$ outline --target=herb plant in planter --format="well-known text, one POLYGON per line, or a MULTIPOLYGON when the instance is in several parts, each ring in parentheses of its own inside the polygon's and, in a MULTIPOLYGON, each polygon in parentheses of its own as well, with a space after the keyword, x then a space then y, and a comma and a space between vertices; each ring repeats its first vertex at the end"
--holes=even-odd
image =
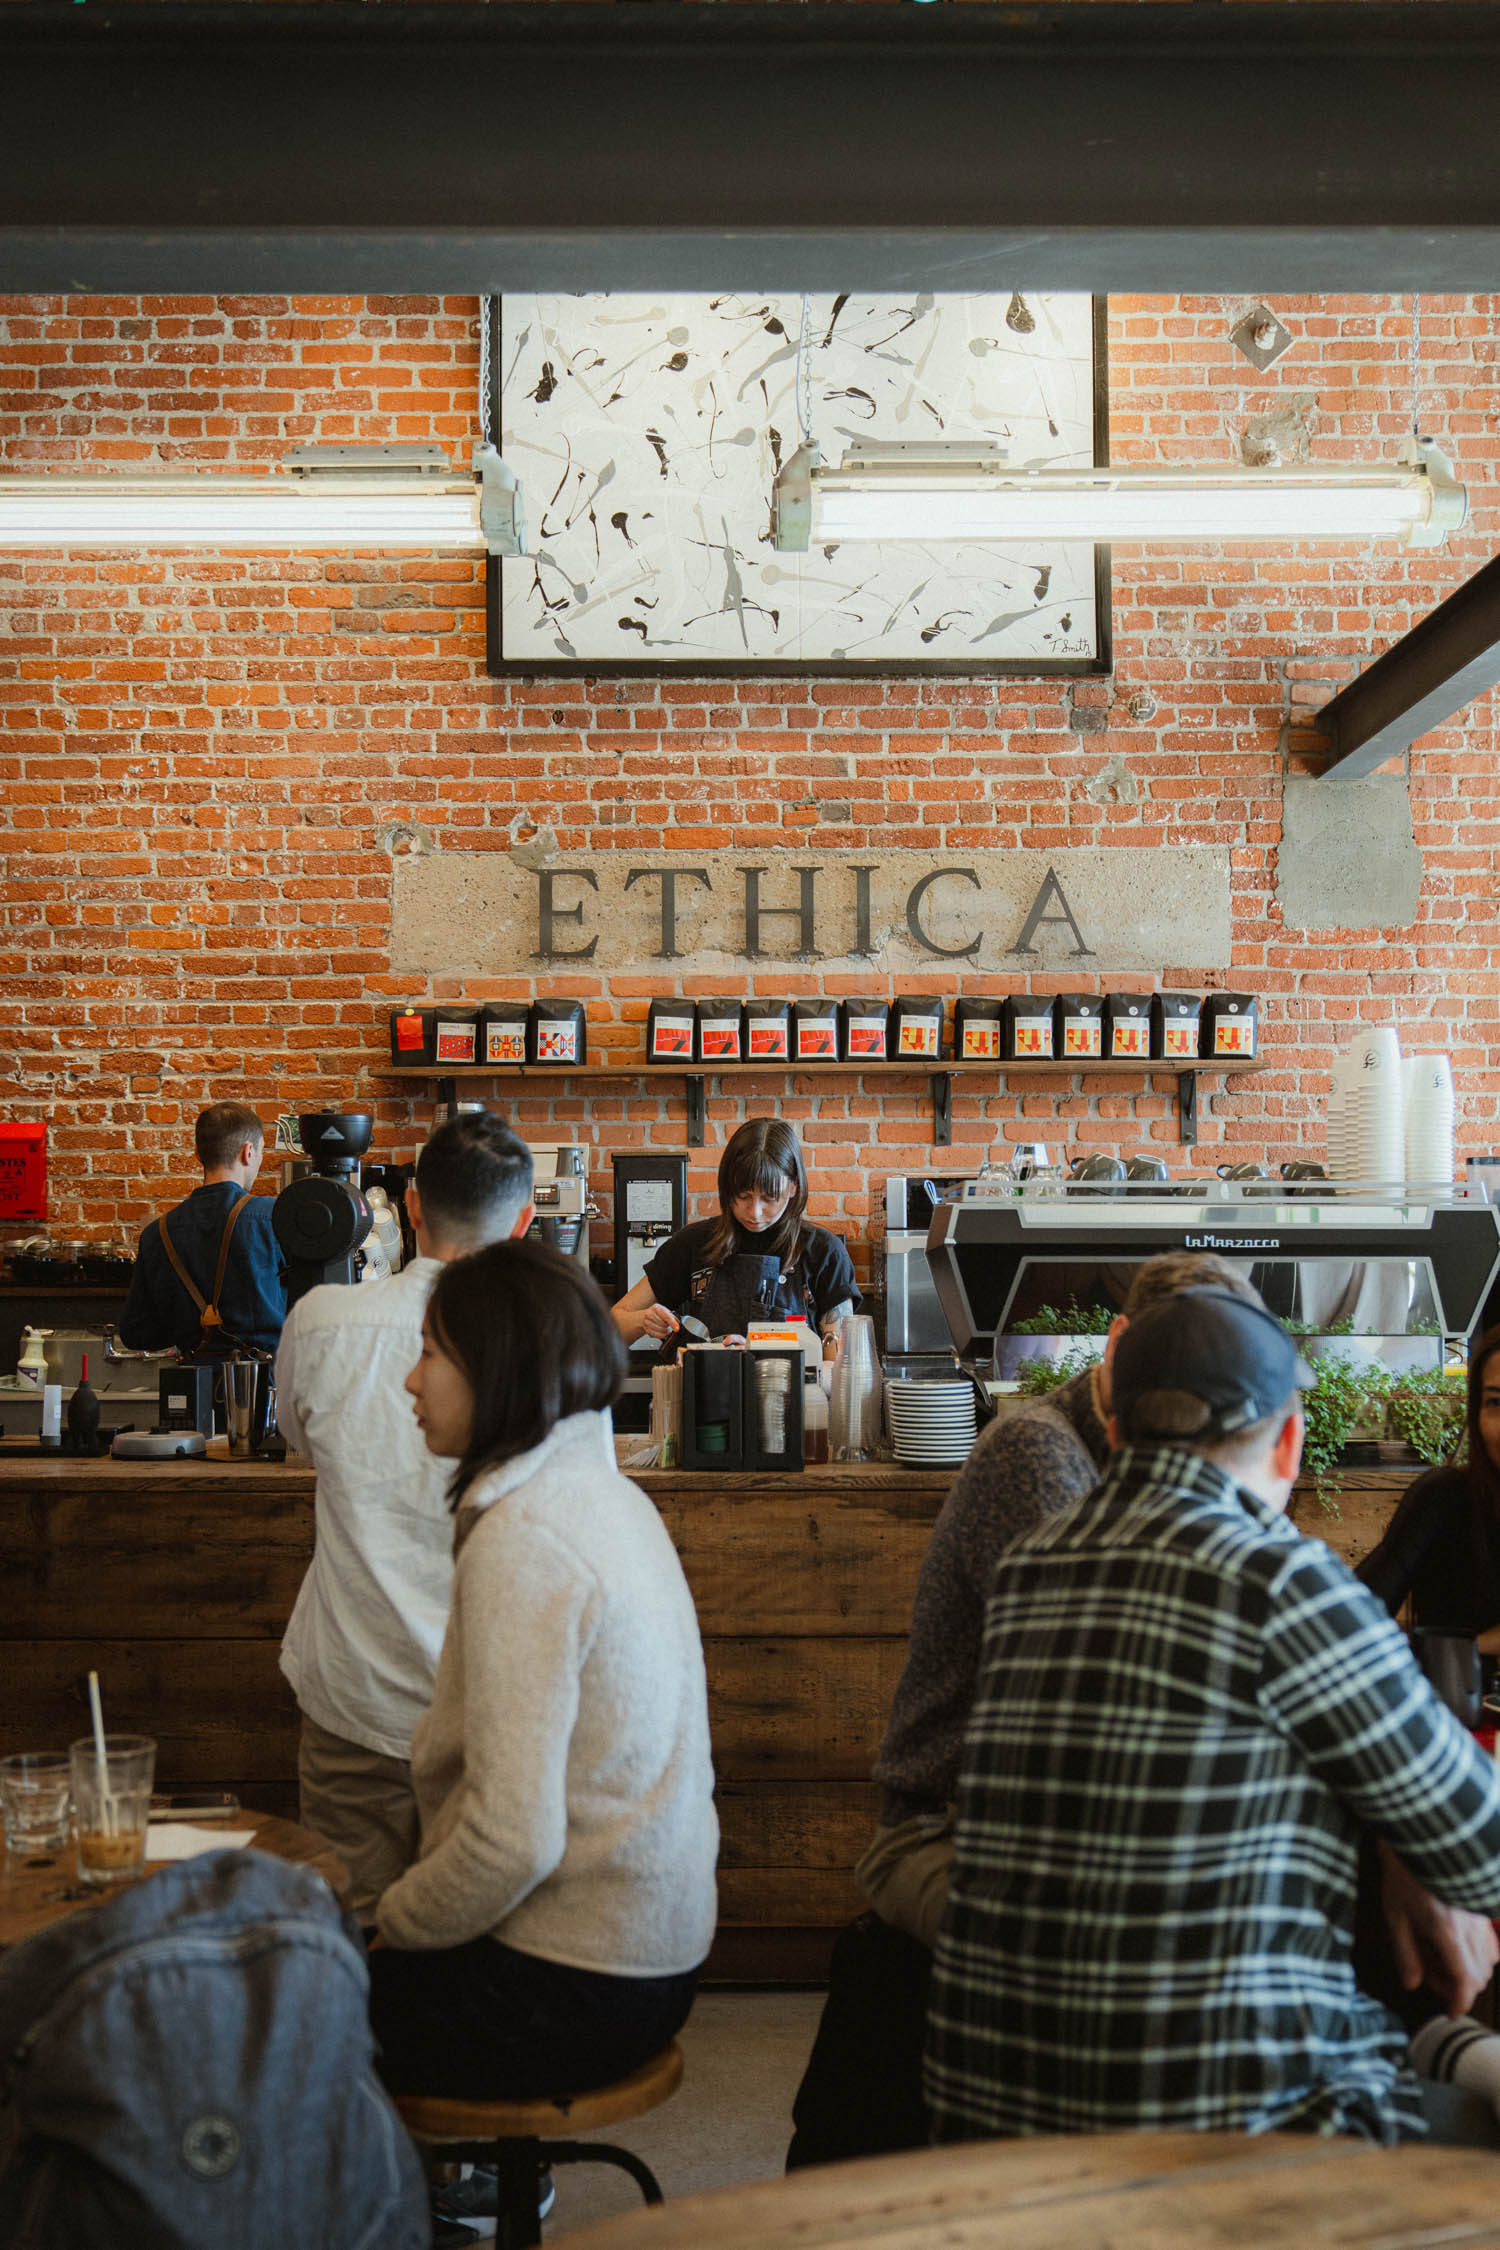
POLYGON ((1063 1310, 1044 1304, 1036 1313, 1016 1322, 1013 1328, 996 1338, 995 1373, 1003 1379, 1017 1379, 1026 1365, 1039 1361, 1061 1362, 1065 1357, 1078 1356, 1082 1363, 1102 1357, 1104 1341, 1114 1316, 1107 1307, 1080 1307, 1074 1302, 1063 1310))

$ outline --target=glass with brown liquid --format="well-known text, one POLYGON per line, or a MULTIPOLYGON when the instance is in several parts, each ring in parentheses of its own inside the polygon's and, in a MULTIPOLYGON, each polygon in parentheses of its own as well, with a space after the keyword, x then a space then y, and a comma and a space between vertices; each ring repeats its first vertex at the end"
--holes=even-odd
POLYGON ((71 1779, 75 1818, 77 1876, 83 1885, 101 1887, 138 1878, 144 1868, 146 1836, 156 1753, 155 1741, 141 1736, 105 1735, 102 1761, 92 1735, 70 1745, 71 1779))

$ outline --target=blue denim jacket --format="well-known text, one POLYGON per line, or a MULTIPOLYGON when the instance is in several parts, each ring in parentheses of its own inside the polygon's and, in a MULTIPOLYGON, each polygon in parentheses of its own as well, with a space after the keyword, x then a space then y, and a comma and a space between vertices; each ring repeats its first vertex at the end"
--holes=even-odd
POLYGON ((422 2171, 413 2147, 373 2069, 364 1955, 320 1876, 258 1852, 224 1849, 172 1866, 93 1913, 73 1915, 12 1949, 0 1962, 0 2243, 22 2250, 362 2250, 426 2250, 431 2226, 422 2171))

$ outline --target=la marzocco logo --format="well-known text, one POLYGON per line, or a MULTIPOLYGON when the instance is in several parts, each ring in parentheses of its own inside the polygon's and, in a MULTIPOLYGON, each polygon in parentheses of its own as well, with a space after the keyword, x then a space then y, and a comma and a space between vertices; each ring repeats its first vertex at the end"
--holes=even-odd
POLYGON ((1279 1238, 1269 1237, 1250 1237, 1235 1235, 1201 1234, 1184 1237, 1184 1248, 1195 1251, 1213 1251, 1278 1250, 1281 1246, 1279 1238))

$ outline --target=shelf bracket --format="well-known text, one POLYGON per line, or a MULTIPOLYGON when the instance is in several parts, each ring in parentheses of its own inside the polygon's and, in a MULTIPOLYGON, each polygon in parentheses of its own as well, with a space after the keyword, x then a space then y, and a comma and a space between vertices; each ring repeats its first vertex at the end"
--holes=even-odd
POLYGON ((449 1119, 457 1115, 457 1079, 452 1076, 439 1076, 437 1083, 439 1106, 447 1112, 449 1119))
POLYGON ((1177 1077, 1178 1100, 1179 1138, 1181 1145, 1196 1145, 1198 1141, 1198 1085, 1196 1071, 1185 1071, 1177 1077))
POLYGON ((705 1146, 706 1112, 705 1080, 702 1075, 690 1074, 684 1080, 687 1118, 687 1142, 689 1147, 700 1148, 705 1146))
POLYGON ((951 1146, 952 1141, 952 1074, 941 1072, 931 1074, 930 1082, 933 1110, 933 1145, 941 1147, 951 1146))

